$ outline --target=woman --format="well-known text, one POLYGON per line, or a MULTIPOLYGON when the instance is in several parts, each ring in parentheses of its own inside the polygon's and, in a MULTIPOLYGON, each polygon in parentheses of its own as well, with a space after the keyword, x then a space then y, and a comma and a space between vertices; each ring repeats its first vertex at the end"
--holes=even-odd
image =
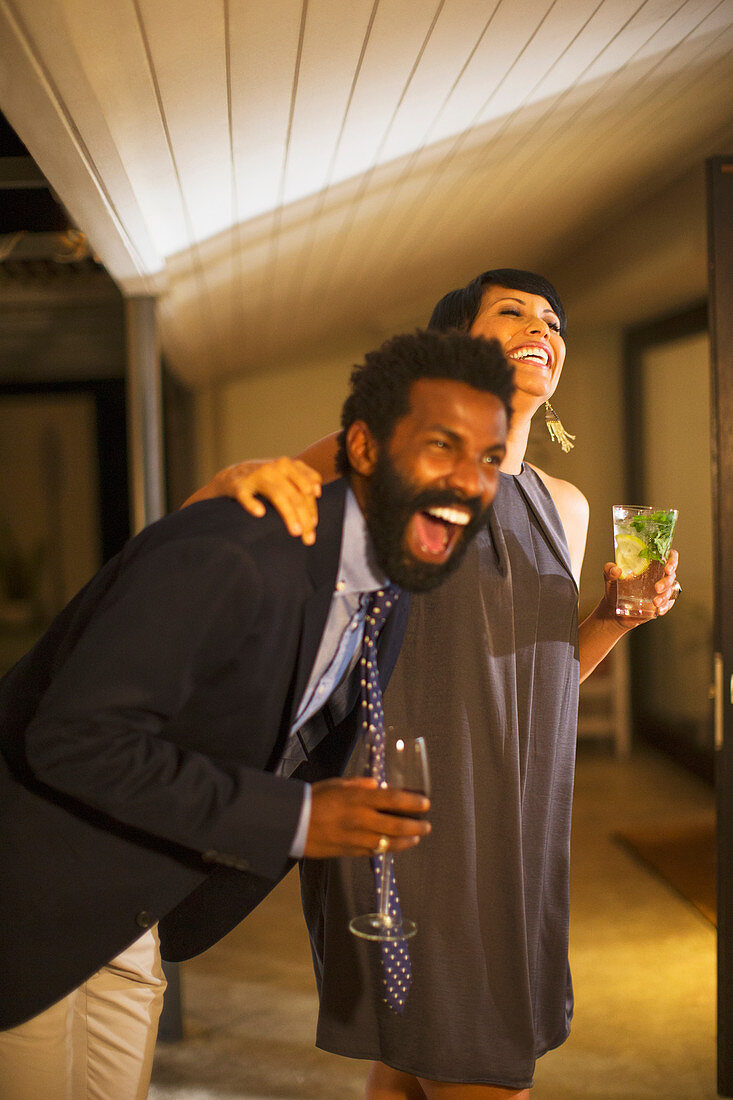
MULTIPOLYGON (((567 958, 569 841, 579 679, 586 677, 628 628, 614 617, 616 566, 605 564, 605 593, 596 608, 577 628, 578 584, 588 527, 588 504, 578 488, 528 465, 524 459, 532 417, 556 391, 565 358, 565 315, 556 291, 545 279, 527 272, 503 269, 487 272, 439 302, 430 325, 498 339, 515 367, 516 396, 503 474, 488 528, 478 536, 459 571, 441 588, 412 599, 407 637, 385 698, 386 721, 427 739, 432 775, 431 841, 395 861, 402 910, 419 925, 411 945, 413 980, 406 1012, 398 1018, 381 1002, 378 950, 348 935, 347 917, 370 901, 371 873, 366 860, 330 866, 305 862, 302 872, 303 902, 311 933, 321 1001, 317 1041, 325 1050, 371 1060, 367 1100, 472 1100, 528 1096, 536 1058, 566 1039, 572 1013, 572 990, 567 958)), ((299 464, 283 464, 259 470, 245 464, 224 470, 200 495, 238 495, 253 512, 262 506, 246 496, 259 491, 279 505, 293 532, 312 539, 313 476, 299 464)), ((667 612, 674 599, 676 555, 673 551, 655 601, 659 615, 667 612)), ((326 477, 333 476, 332 437, 301 455, 326 477)))

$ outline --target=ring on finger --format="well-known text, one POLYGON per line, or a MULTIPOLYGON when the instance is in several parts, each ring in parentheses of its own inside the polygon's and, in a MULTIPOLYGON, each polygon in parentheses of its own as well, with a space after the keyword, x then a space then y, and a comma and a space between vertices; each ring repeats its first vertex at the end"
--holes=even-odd
POLYGON ((382 854, 388 850, 389 846, 389 840, 386 836, 382 835, 379 839, 376 850, 377 853, 382 854))
POLYGON ((678 580, 674 586, 672 591, 673 599, 676 601, 682 591, 682 587, 678 580))

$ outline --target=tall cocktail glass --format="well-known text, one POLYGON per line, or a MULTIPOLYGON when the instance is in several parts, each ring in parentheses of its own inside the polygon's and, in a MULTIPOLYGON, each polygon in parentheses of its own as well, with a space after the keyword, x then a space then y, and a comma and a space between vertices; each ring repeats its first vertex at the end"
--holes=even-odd
POLYGON ((617 584, 616 615, 623 618, 644 619, 655 617, 657 612, 653 600, 656 594, 655 585, 662 578, 670 550, 678 513, 676 509, 661 509, 644 506, 615 505, 613 509, 615 560, 622 572, 617 584))

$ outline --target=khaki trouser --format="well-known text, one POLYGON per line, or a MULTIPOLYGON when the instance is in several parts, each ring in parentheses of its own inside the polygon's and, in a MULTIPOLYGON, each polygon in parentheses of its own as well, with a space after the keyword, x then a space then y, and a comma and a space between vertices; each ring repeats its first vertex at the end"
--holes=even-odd
POLYGON ((157 931, 152 929, 61 1001, 20 1026, 0 1032, 0 1100, 144 1100, 147 1096, 158 1024, 166 984, 161 967, 157 931))

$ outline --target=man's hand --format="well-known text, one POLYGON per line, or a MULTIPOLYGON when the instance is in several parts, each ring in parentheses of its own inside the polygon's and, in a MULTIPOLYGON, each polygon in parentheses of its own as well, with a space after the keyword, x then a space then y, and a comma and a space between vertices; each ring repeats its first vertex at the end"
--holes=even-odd
POLYGON ((389 788, 379 788, 375 780, 367 778, 325 780, 313 785, 311 814, 304 855, 309 858, 326 858, 338 856, 368 856, 379 850, 399 851, 413 847, 430 831, 430 823, 416 818, 428 811, 431 802, 422 795, 389 788), (381 837, 387 838, 387 846, 379 846, 381 837))

